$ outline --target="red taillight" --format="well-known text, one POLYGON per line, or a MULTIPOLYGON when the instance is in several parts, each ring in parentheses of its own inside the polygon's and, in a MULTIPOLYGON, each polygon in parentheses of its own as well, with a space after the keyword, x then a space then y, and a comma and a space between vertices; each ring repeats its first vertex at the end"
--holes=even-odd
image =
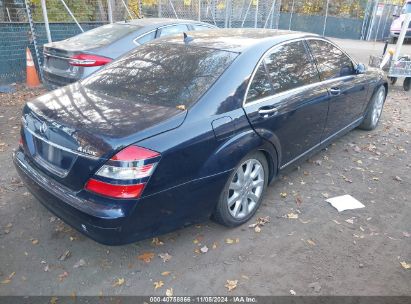
POLYGON ((101 56, 88 54, 79 54, 71 57, 69 61, 69 64, 73 66, 91 67, 96 66, 102 66, 106 64, 111 62, 112 60, 113 59, 101 56))
POLYGON ((85 189, 92 192, 105 196, 116 198, 139 198, 148 179, 153 173, 161 155, 157 152, 144 148, 136 146, 129 146, 116 154, 95 173, 95 178, 90 179, 86 184, 85 189))
POLYGON ((20 136, 19 141, 19 146, 21 146, 22 148, 23 144, 23 140, 22 136, 20 136))
POLYGON ((156 157, 160 156, 157 152, 147 149, 136 146, 130 146, 122 150, 112 157, 111 160, 122 161, 134 161, 143 160, 156 157))
POLYGON ((142 191, 144 188, 145 184, 122 185, 112 184, 93 179, 90 179, 87 183, 85 188, 89 191, 94 192, 106 196, 116 198, 136 198, 140 196, 142 191))

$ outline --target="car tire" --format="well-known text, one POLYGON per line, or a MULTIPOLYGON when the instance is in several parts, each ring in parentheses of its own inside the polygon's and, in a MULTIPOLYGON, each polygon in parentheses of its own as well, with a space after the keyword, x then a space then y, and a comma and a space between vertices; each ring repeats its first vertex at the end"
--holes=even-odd
POLYGON ((397 37, 395 37, 391 36, 389 39, 389 43, 392 44, 396 44, 397 40, 397 37))
POLYGON ((407 77, 404 79, 403 86, 404 91, 410 91, 411 87, 411 77, 407 77))
POLYGON ((269 171, 267 160, 263 153, 258 151, 250 154, 242 159, 230 175, 221 194, 212 217, 213 220, 227 227, 236 227, 248 221, 255 213, 261 204, 268 183, 269 171), (243 172, 243 176, 241 179, 241 172, 243 172))
POLYGON ((363 121, 359 127, 360 129, 367 130, 372 130, 376 128, 380 119, 385 101, 386 97, 386 91, 385 86, 381 85, 376 91, 373 95, 371 100, 370 103, 369 108, 363 121))

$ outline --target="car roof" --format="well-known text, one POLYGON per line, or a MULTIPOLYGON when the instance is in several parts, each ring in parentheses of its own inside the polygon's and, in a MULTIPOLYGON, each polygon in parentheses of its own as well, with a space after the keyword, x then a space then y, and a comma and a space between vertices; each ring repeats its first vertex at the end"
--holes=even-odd
MULTIPOLYGON (((164 18, 143 18, 139 19, 135 19, 116 22, 116 24, 123 24, 134 25, 143 27, 150 26, 162 26, 172 24, 176 24, 180 23, 187 24, 185 23, 196 24, 204 24, 204 22, 199 21, 182 19, 164 18)), ((209 24, 207 25, 214 26, 210 24, 209 24)))
MULTIPOLYGON (((319 35, 315 34, 300 32, 280 30, 270 29, 211 29, 195 32, 193 31, 188 33, 190 40, 188 44, 193 46, 217 49, 242 53, 248 49, 263 48, 270 46, 289 40, 310 37, 319 37, 319 35)), ((181 35, 177 35, 169 36, 156 40, 150 43, 174 43, 185 44, 182 33, 181 35)))

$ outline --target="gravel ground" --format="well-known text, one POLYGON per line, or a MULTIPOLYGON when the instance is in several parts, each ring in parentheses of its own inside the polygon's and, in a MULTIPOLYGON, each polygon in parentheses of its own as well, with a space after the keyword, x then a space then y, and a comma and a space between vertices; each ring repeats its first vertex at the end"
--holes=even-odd
MULTIPOLYGON (((380 126, 373 132, 355 130, 338 140, 326 149, 298 167, 285 173, 269 187, 261 208, 249 224, 256 223, 258 218, 269 217, 269 221, 262 226, 260 233, 246 225, 233 229, 224 228, 210 221, 153 239, 119 247, 103 246, 81 235, 55 217, 39 204, 21 183, 11 161, 11 151, 17 146, 21 108, 25 101, 44 92, 43 90, 28 90, 18 85, 18 93, 0 95, 0 295, 165 295, 167 291, 177 295, 289 295, 292 291, 299 295, 411 295, 411 269, 406 269, 406 263, 411 264, 411 181, 410 177, 411 161, 411 95, 402 91, 401 86, 391 87, 380 126), (324 199, 349 193, 363 203, 366 208, 338 213, 324 199), (228 292, 228 285, 235 288, 228 292)), ((354 41, 340 41, 352 55, 366 59, 373 44, 354 41)), ((379 44, 371 51, 376 52, 383 47, 379 44)))

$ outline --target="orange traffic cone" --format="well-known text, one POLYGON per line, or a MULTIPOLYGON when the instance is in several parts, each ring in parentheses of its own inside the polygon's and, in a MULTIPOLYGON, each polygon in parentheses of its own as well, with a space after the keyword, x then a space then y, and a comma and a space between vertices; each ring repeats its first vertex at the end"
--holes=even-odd
POLYGON ((26 72, 27 76, 26 83, 27 87, 37 87, 41 84, 40 83, 37 73, 32 56, 30 51, 29 48, 26 48, 26 72))

